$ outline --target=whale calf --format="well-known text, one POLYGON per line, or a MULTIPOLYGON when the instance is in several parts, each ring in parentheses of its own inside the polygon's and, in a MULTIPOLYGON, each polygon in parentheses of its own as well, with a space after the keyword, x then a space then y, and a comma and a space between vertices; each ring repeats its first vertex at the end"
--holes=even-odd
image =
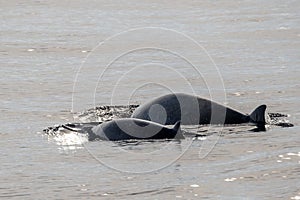
POLYGON ((178 120, 184 125, 211 124, 230 124, 253 123, 259 126, 264 126, 266 122, 265 115, 266 105, 262 105, 258 107, 249 115, 240 112, 231 108, 224 106, 220 104, 201 97, 183 93, 172 93, 174 94, 169 94, 153 99, 146 103, 138 107, 133 113, 130 117, 152 121, 165 125, 175 124, 178 120))
POLYGON ((181 132, 180 125, 179 121, 174 124, 173 128, 169 128, 160 124, 153 122, 140 119, 128 118, 124 118, 122 119, 118 119, 102 123, 92 128, 89 136, 89 140, 99 139, 104 140, 116 141, 120 140, 141 139, 182 139, 184 138, 181 132))

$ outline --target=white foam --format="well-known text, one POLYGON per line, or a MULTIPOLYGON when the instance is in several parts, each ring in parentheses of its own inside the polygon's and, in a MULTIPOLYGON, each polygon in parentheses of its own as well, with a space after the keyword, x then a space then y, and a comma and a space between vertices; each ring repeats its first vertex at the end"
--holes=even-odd
POLYGON ((195 188, 198 187, 200 186, 196 184, 193 184, 189 186, 195 188))
POLYGON ((88 142, 88 138, 87 134, 82 134, 74 132, 71 132, 67 134, 61 134, 57 135, 53 138, 56 142, 58 145, 67 146, 77 145, 81 145, 88 142))
POLYGON ((227 178, 223 180, 227 182, 232 182, 236 180, 238 178, 233 178, 235 177, 231 178, 227 178))
POLYGON ((198 140, 203 141, 207 139, 206 137, 197 137, 198 140))
POLYGON ((295 197, 291 197, 291 199, 296 200, 300 200, 300 196, 293 196, 295 197))
POLYGON ((288 160, 292 158, 289 157, 285 157, 281 159, 285 159, 288 160))
POLYGON ((289 30, 291 28, 282 26, 278 28, 280 29, 278 30, 289 30))
POLYGON ((241 96, 241 93, 237 92, 233 93, 235 96, 241 96))

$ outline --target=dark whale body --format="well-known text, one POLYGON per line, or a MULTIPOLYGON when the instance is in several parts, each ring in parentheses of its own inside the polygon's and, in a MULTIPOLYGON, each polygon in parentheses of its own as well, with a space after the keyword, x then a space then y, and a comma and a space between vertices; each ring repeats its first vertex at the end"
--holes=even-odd
POLYGON ((115 141, 119 140, 142 139, 182 139, 184 138, 181 132, 180 125, 180 121, 176 122, 173 128, 169 128, 160 124, 153 122, 139 119, 129 118, 125 118, 121 119, 118 119, 107 122, 104 122, 92 128, 91 130, 93 134, 90 134, 89 139, 92 140, 97 139, 115 141))
POLYGON ((262 105, 256 108, 250 115, 244 114, 238 111, 201 97, 196 96, 182 93, 175 93, 162 96, 154 99, 138 107, 133 113, 131 117, 136 118, 152 121, 162 124, 166 125, 173 124, 178 121, 181 121, 181 124, 186 125, 209 124, 233 124, 250 123, 254 123, 258 126, 262 126, 266 123, 265 119, 265 115, 266 105, 262 105))

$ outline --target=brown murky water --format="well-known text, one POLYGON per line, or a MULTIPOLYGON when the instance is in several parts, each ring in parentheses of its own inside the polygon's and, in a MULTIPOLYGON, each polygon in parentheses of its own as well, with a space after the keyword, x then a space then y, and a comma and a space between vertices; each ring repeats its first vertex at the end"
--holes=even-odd
POLYGON ((300 199, 300 156, 299 118, 300 34, 299 2, 290 0, 285 2, 235 1, 220 2, 202 1, 185 2, 181 1, 123 1, 119 2, 77 1, 9 1, 0 3, 1 22, 0 27, 0 73, 1 147, 0 198, 34 199, 45 198, 162 199, 300 199), (291 128, 271 127, 265 132, 250 132, 241 127, 233 127, 229 135, 226 128, 221 133, 218 127, 212 129, 207 137, 194 140, 189 137, 181 142, 167 141, 128 143, 92 142, 86 143, 79 138, 64 138, 59 144, 54 140, 49 140, 44 134, 39 134, 45 127, 74 121, 72 111, 77 112, 98 105, 141 103, 150 98, 170 91, 194 93, 223 103, 247 113, 260 104, 268 104, 268 111, 290 114, 289 120, 296 125, 291 128), (105 39, 103 44, 96 46, 105 39))

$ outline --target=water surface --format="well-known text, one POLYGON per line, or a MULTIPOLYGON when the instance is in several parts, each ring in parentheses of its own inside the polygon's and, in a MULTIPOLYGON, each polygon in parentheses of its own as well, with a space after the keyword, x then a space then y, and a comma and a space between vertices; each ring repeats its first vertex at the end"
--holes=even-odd
POLYGON ((300 50, 299 11, 300 5, 298 1, 237 1, 216 2, 206 1, 176 2, 123 1, 119 2, 85 1, 1 1, 0 46, 0 73, 1 147, 0 198, 12 197, 20 199, 58 198, 155 199, 299 199, 300 158, 299 135, 299 102, 300 50), (62 146, 40 133, 45 127, 74 121, 72 111, 82 111, 97 105, 141 103, 154 96, 167 92, 171 90, 192 92, 208 98, 212 92, 216 100, 247 113, 260 104, 267 104, 270 112, 288 113, 295 126, 291 128, 272 127, 266 132, 255 133, 246 131, 227 134, 212 134, 202 141, 188 138, 180 143, 172 142, 150 142, 123 145, 101 142, 92 142, 81 145, 62 146), (155 32, 132 38, 128 35, 115 40, 103 49, 99 49, 86 61, 78 79, 78 84, 73 93, 74 80, 83 60, 98 43, 122 31, 144 27, 160 27, 186 34, 204 47, 214 61, 215 66, 204 52, 196 50, 193 45, 177 35, 166 35, 155 32), (144 42, 150 47, 150 41, 177 51, 193 60, 203 76, 196 74, 189 63, 169 52, 150 49, 138 50, 116 60, 97 85, 99 75, 104 69, 108 60, 123 50, 129 49, 144 42), (224 86, 216 76, 215 65, 219 70, 224 86), (134 67, 139 67, 139 71, 128 72, 134 67), (124 170, 113 170, 110 165, 124 170), (153 84, 143 85, 145 80, 153 84), (207 156, 202 156, 213 147, 207 156), (148 152, 157 152, 154 157, 148 152))

